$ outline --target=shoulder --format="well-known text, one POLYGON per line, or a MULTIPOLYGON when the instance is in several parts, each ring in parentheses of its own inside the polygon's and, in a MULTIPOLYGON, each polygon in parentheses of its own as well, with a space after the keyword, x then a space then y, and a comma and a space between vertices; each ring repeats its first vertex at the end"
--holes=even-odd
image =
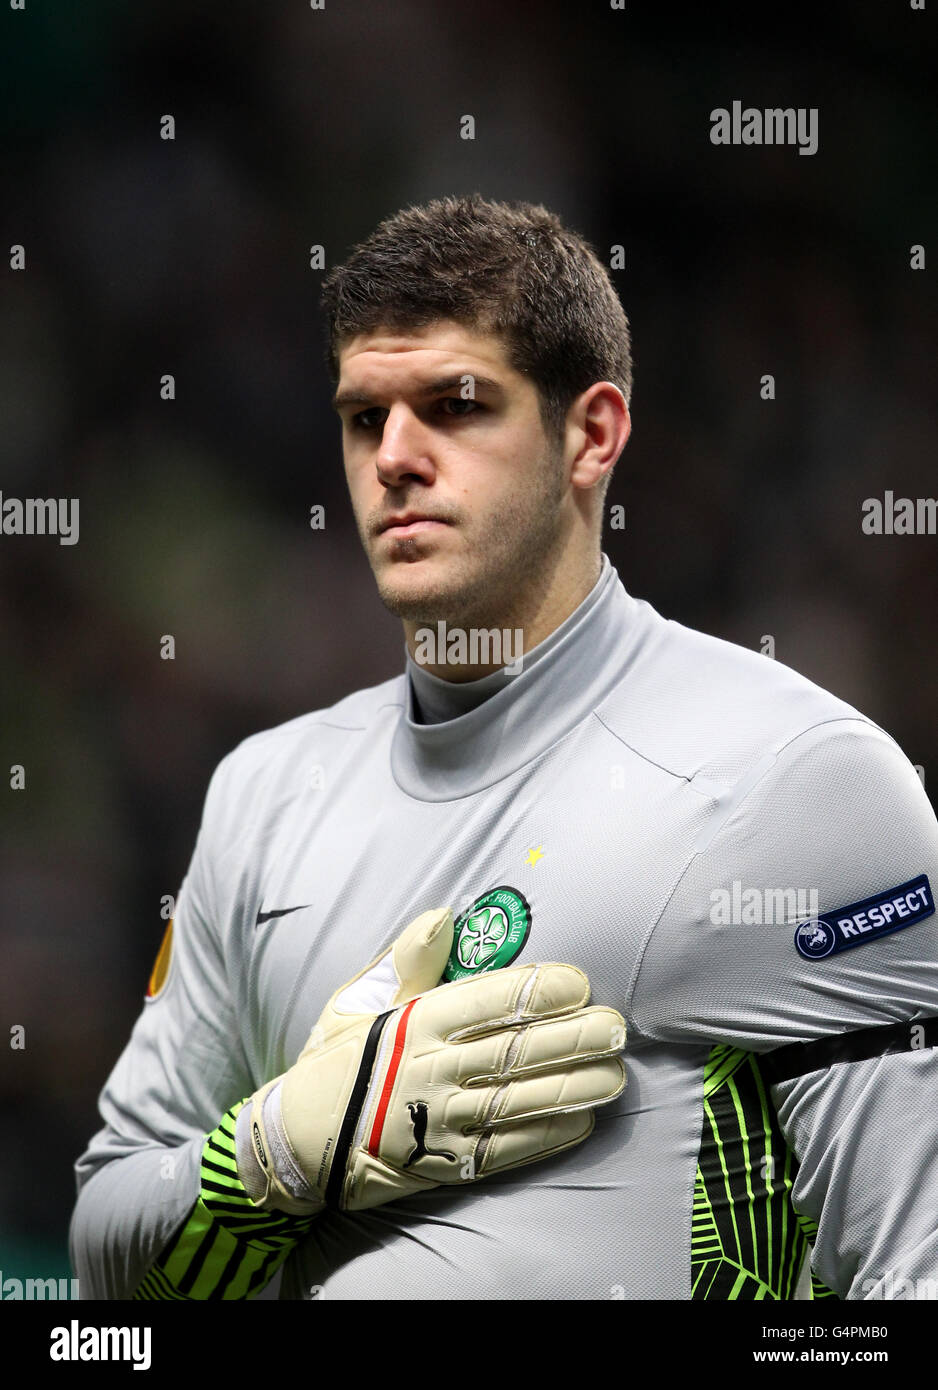
POLYGON ((352 693, 331 706, 310 712, 247 737, 222 759, 212 776, 206 800, 206 814, 217 826, 237 815, 243 825, 245 817, 256 823, 259 811, 289 801, 305 786, 310 777, 327 764, 335 771, 343 758, 356 756, 365 741, 371 744, 382 725, 394 726, 406 699, 406 678, 401 675, 375 686, 352 693))
POLYGON ((401 674, 378 685, 353 692, 331 706, 306 713, 269 729, 260 731, 242 740, 220 764, 243 769, 275 759, 289 758, 335 734, 361 734, 371 729, 384 711, 402 708, 405 700, 405 677, 401 674))
POLYGON ((688 849, 688 858, 661 914, 649 933, 635 983, 634 1006, 650 1034, 755 1048, 938 1012, 938 941, 933 892, 938 879, 938 823, 917 773, 895 741, 869 721, 856 716, 780 725, 772 736, 782 741, 753 759, 735 783, 706 791, 707 828, 688 849))
POLYGON ((639 601, 635 611, 643 633, 625 677, 596 712, 610 733, 642 757, 686 780, 696 779, 698 789, 728 787, 739 781, 766 756, 776 756, 790 743, 814 729, 822 739, 828 725, 832 736, 848 720, 855 730, 863 726, 871 735, 885 737, 875 724, 850 705, 782 663, 764 655, 660 617, 650 605, 639 601))
POLYGON ((640 1033, 669 1040, 718 1042, 760 1050, 768 1046, 938 1010, 938 936, 932 891, 938 879, 938 823, 915 768, 891 736, 858 710, 777 661, 662 619, 652 609, 639 617, 645 626, 630 673, 597 712, 613 736, 681 781, 696 808, 683 862, 658 919, 650 925, 632 982, 632 1015, 640 1033), (829 921, 823 948, 795 943, 800 922, 829 921), (915 913, 894 904, 911 885, 928 885, 915 913))

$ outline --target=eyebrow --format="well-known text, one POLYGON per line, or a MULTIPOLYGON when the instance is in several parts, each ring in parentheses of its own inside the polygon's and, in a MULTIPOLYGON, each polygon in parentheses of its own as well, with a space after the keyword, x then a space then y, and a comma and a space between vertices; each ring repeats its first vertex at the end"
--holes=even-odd
MULTIPOLYGON (((418 388, 416 395, 420 398, 429 398, 456 387, 462 387, 467 376, 471 379, 475 387, 499 396, 504 396, 504 386, 497 380, 465 370, 452 373, 435 379, 418 388)), ((360 391, 346 390, 337 392, 331 402, 334 411, 346 406, 357 405, 370 406, 374 404, 373 398, 360 391)))

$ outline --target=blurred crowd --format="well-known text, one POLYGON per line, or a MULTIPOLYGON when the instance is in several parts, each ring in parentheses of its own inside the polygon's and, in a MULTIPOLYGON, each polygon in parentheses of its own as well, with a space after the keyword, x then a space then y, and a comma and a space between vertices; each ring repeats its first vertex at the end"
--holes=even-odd
POLYGON ((869 3, 853 7, 845 29, 824 15, 809 38, 751 14, 728 36, 699 18, 685 25, 549 2, 510 14, 490 0, 466 8, 417 3, 229 8, 203 2, 126 7, 101 0, 92 14, 36 7, 4 18, 5 239, 26 247, 26 270, 4 275, 0 321, 0 488, 5 496, 80 498, 80 543, 0 535, 0 705, 4 768, 23 764, 27 787, 0 797, 0 1033, 22 1024, 26 1047, 0 1051, 6 1141, 0 1152, 0 1268, 4 1276, 64 1274, 75 1159, 98 1124, 94 1101, 136 1018, 163 927, 159 905, 185 875, 211 770, 241 738, 396 674, 404 658, 399 625, 379 605, 346 498, 310 245, 323 244, 329 266, 397 207, 455 191, 544 202, 600 249, 625 248, 614 279, 633 327, 633 432, 608 497, 626 519, 604 542, 628 589, 668 616, 758 650, 772 637, 776 656, 857 706, 897 737, 933 794, 938 781, 934 623, 938 607, 938 536, 866 536, 860 506, 870 496, 936 496, 933 313, 927 274, 910 269, 910 246, 926 240, 931 126, 927 47, 869 3), (708 112, 738 97, 759 106, 818 106, 819 151, 712 147, 708 112), (162 115, 175 116, 175 141, 159 139, 162 115), (325 506, 325 529, 309 529, 311 505, 325 506), (475 115, 476 139, 458 138, 465 113, 475 115), (160 399, 163 375, 175 376, 175 400, 160 399), (165 634, 175 637, 175 660, 159 659, 165 634))

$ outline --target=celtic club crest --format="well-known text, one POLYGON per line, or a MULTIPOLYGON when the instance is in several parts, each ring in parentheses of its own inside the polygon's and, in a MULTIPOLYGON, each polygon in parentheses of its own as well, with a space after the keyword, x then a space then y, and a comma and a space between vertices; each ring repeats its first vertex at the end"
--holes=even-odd
POLYGON ((469 970, 479 969, 488 962, 508 935, 509 923, 505 912, 499 907, 487 906, 469 916, 464 924, 457 943, 457 955, 460 964, 469 970))
POLYGON ((453 946, 443 978, 446 982, 460 979, 488 970, 500 968, 512 962, 522 949, 530 930, 531 914, 529 904, 519 891, 509 886, 499 886, 478 897, 455 921, 453 946))

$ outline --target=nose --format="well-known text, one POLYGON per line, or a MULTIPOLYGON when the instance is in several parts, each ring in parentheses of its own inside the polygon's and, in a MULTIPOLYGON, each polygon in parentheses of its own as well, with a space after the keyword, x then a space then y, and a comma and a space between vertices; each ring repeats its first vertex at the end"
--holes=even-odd
POLYGON ((429 441, 427 433, 419 420, 405 404, 399 403, 391 407, 382 428, 381 439, 376 458, 376 469, 379 480, 387 487, 396 487, 415 479, 424 483, 431 482, 435 475, 435 465, 429 452, 429 441))

